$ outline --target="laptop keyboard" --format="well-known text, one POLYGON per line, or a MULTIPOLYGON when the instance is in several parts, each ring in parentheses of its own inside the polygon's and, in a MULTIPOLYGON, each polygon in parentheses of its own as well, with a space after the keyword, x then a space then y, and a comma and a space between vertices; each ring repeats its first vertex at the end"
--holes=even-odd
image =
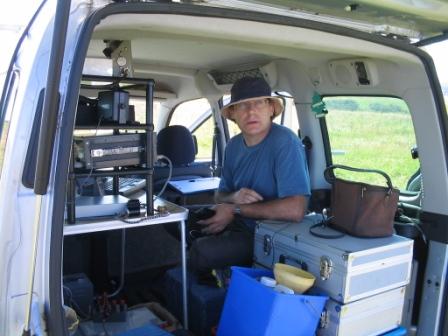
MULTIPOLYGON (((119 177, 119 193, 123 195, 123 196, 127 196, 132 194, 142 189, 146 186, 146 179, 139 178, 133 177, 119 177)), ((113 178, 107 178, 103 185, 106 193, 112 192, 113 188, 113 178)))

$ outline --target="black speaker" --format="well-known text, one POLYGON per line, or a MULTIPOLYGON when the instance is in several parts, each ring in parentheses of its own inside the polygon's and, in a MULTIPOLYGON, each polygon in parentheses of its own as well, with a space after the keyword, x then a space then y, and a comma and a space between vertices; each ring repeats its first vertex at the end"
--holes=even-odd
POLYGON ((121 90, 117 90, 113 91, 107 91, 99 92, 98 97, 98 112, 100 119, 101 117, 102 122, 109 123, 127 124, 130 120, 131 116, 129 114, 129 93, 125 91, 121 90))

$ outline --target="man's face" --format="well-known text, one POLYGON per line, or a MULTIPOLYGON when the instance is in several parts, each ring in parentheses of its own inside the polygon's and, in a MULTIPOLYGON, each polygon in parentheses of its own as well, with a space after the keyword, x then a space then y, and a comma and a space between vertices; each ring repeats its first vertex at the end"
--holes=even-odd
POLYGON ((274 111, 274 107, 270 100, 265 98, 261 98, 235 104, 231 109, 230 114, 231 119, 236 122, 244 136, 262 136, 267 134, 270 128, 274 111))

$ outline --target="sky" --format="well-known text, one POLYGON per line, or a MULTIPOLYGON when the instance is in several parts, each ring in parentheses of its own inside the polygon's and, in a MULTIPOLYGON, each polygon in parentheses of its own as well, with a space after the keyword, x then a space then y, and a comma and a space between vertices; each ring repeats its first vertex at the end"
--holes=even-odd
POLYGON ((448 40, 445 40, 444 42, 431 45, 426 47, 426 51, 431 55, 435 63, 437 72, 440 80, 443 85, 448 86, 448 40))
POLYGON ((37 7, 41 0, 11 0, 13 1, 0 0, 2 8, 0 12, 0 41, 2 41, 2 51, 0 54, 0 88, 2 88, 7 69, 8 69, 12 54, 16 45, 18 39, 23 28, 28 22, 37 8, 37 7))
MULTIPOLYGON (((0 12, 0 41, 2 41, 2 53, 0 53, 0 90, 2 87, 6 72, 9 65, 11 56, 13 52, 18 38, 19 38, 21 30, 31 17, 41 0, 15 0, 11 1, 2 0, 2 9, 0 12)), ((440 81, 444 86, 448 86, 448 41, 444 41, 444 42, 433 45, 427 48, 428 53, 433 57, 440 81)))

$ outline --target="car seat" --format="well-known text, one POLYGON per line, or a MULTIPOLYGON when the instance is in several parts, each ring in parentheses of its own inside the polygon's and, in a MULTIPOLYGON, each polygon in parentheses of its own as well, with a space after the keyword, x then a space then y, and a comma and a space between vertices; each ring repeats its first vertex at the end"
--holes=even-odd
MULTIPOLYGON (((195 158, 197 153, 197 147, 194 138, 191 133, 186 127, 179 125, 173 125, 165 128, 160 131, 157 136, 157 151, 158 155, 162 155, 167 157, 171 160, 173 167, 171 180, 184 180, 211 176, 211 169, 209 163, 195 162, 195 158)), ((169 175, 169 169, 168 165, 162 163, 164 160, 159 160, 154 168, 154 188, 155 192, 161 189, 166 180, 169 175)))

